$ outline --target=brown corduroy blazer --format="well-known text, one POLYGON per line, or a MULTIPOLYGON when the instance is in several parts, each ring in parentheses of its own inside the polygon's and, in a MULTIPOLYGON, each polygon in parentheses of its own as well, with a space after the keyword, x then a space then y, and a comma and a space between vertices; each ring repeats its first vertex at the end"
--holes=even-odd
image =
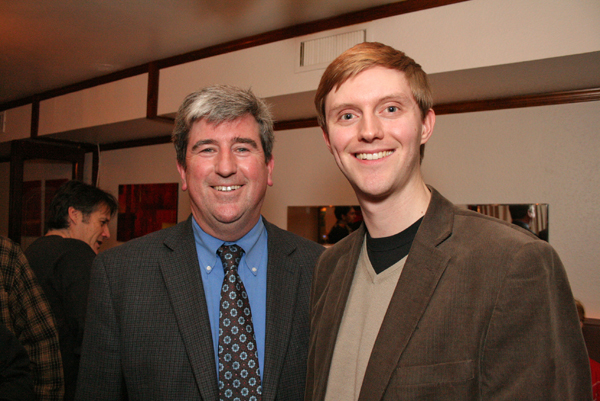
MULTIPOLYGON (((365 374, 359 400, 561 400, 591 400, 590 376, 585 347, 571 291, 564 268, 557 254, 549 244, 511 224, 454 206, 431 187, 432 199, 416 236, 377 337, 365 374)), ((365 233, 364 226, 325 252, 315 267, 311 296, 311 335, 305 400, 322 400, 325 396, 332 356, 365 233)))

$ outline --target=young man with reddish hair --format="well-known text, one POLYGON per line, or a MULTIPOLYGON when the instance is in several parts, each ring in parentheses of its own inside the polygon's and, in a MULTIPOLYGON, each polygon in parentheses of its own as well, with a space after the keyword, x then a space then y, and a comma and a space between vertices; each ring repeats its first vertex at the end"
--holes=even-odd
POLYGON ((425 144, 431 138, 435 122, 430 88, 424 70, 404 53, 379 43, 363 43, 341 54, 325 71, 314 99, 324 139, 337 164, 355 190, 365 224, 322 254, 313 276, 310 311, 311 325, 306 400, 589 400, 589 367, 572 295, 561 260, 550 245, 518 227, 474 212, 457 208, 433 188, 425 184, 420 168, 425 144))

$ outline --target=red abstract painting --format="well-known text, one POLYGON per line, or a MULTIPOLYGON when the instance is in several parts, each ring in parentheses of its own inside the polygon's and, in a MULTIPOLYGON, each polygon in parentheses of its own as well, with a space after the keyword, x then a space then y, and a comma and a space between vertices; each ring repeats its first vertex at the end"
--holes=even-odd
POLYGON ((117 219, 117 241, 124 242, 173 225, 177 223, 178 183, 168 183, 166 184, 141 184, 119 185, 119 211, 117 219))

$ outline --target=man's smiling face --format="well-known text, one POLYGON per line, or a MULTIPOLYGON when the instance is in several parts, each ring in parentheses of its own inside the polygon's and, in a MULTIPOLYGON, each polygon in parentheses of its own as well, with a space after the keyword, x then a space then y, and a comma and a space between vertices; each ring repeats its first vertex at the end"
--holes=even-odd
POLYGON ((258 221, 267 186, 272 186, 273 159, 266 163, 259 134, 259 127, 254 117, 248 114, 233 121, 216 124, 208 123, 203 119, 194 123, 190 131, 186 155, 186 168, 177 165, 182 179, 182 190, 189 190, 192 213, 196 221, 205 232, 217 238, 234 241, 246 234, 258 221))
POLYGON ((324 133, 324 138, 340 169, 351 183, 360 199, 381 200, 399 193, 413 181, 420 178, 420 145, 425 143, 429 138, 433 129, 435 118, 431 110, 423 119, 408 82, 403 72, 378 66, 363 71, 345 82, 339 88, 333 90, 327 95, 325 103, 325 113, 328 133, 324 133))

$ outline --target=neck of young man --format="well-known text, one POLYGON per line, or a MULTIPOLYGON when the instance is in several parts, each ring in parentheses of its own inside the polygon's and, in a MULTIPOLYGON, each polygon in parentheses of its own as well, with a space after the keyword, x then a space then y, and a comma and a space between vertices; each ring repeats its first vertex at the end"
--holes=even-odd
POLYGON ((431 200, 431 193, 422 179, 418 179, 413 182, 409 183, 401 189, 380 199, 357 195, 363 214, 364 221, 370 235, 374 238, 380 238, 392 236, 405 230, 422 217, 424 216, 431 200))

